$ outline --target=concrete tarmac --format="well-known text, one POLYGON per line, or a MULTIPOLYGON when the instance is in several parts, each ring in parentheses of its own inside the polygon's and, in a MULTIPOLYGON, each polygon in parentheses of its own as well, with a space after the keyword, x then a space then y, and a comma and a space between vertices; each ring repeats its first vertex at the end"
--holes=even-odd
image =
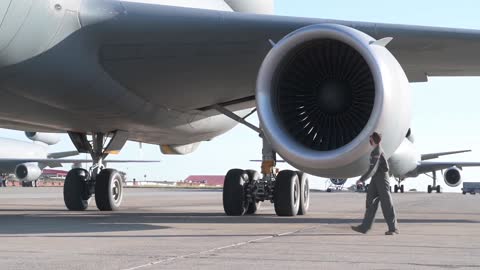
POLYGON ((370 234, 362 235, 351 231, 350 226, 359 224, 365 207, 365 193, 312 193, 310 213, 306 216, 300 216, 287 218, 275 216, 272 205, 266 202, 255 216, 229 217, 223 214, 222 193, 215 191, 188 191, 157 189, 127 189, 122 211, 116 212, 101 212, 97 210, 93 199, 87 212, 67 212, 64 207, 61 188, 12 188, 0 188, 0 269, 224 269, 480 269, 480 195, 408 193, 393 195, 398 214, 401 235, 385 236, 386 226, 379 211, 376 224, 370 234))

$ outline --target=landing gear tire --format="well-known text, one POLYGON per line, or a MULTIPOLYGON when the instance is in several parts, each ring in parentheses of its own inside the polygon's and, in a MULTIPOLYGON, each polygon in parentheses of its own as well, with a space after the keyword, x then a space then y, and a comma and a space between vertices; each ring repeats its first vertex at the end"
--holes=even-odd
POLYGON ((432 186, 430 185, 428 185, 427 191, 428 193, 432 193, 432 186))
POLYGON ((395 185, 394 188, 394 193, 398 193, 399 188, 398 185, 395 185))
POLYGON ((441 186, 439 185, 437 185, 435 190, 436 190, 437 193, 441 193, 441 186))
POLYGON ((36 184, 38 184, 37 180, 35 180, 31 182, 31 187, 37 187, 38 185, 36 184))
POLYGON ((121 204, 123 197, 123 178, 121 174, 117 171, 113 169, 103 169, 97 176, 95 180, 95 198, 96 204, 98 209, 102 211, 113 211, 118 210, 121 204))
POLYGON ((226 174, 225 178, 223 190, 223 205, 225 213, 230 216, 241 216, 245 214, 248 208, 248 203, 246 199, 244 185, 249 181, 249 177, 246 171, 239 169, 232 169, 226 174))
POLYGON ((275 211, 278 216, 294 216, 298 213, 299 209, 300 201, 300 187, 299 178, 296 172, 289 170, 284 170, 279 173, 276 178, 275 184, 274 197, 274 205, 275 211))
POLYGON ((401 193, 404 193, 404 185, 401 185, 400 188, 399 188, 401 193))
POLYGON ((80 168, 76 168, 69 171, 65 179, 63 191, 64 201, 67 208, 72 211, 83 211, 87 209, 89 204, 90 198, 88 194, 87 180, 89 179, 89 175, 88 171, 80 168))
MULTIPOLYGON (((245 214, 249 214, 250 215, 254 214, 260 209, 261 203, 260 201, 256 202, 250 202, 248 205, 248 206, 247 210, 245 214)), ((253 170, 246 170, 249 180, 249 183, 253 183, 259 181, 261 178, 260 174, 257 171, 253 170)))
POLYGON ((299 204, 298 215, 306 215, 308 211, 309 207, 309 197, 310 193, 309 188, 309 180, 306 174, 302 172, 296 171, 297 175, 299 179, 300 191, 300 200, 299 204))

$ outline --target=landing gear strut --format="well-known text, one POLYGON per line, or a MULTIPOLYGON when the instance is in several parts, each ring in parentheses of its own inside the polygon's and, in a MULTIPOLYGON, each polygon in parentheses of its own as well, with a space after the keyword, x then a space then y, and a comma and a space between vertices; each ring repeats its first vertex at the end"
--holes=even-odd
POLYGON ((276 154, 266 139, 263 139, 262 160, 262 178, 258 172, 250 170, 233 169, 228 172, 225 178, 223 193, 223 205, 226 214, 240 216, 246 214, 255 214, 258 210, 262 201, 271 201, 274 205, 275 211, 278 216, 288 216, 303 215, 307 214, 309 206, 309 182, 306 174, 289 170, 279 171, 276 168, 276 154))
POLYGON ((404 185, 400 183, 402 183, 404 179, 399 178, 395 178, 395 180, 396 180, 398 184, 397 183, 394 187, 394 193, 398 193, 399 192, 404 193, 404 185))
POLYGON ((92 196, 95 195, 96 204, 98 209, 104 211, 109 211, 116 210, 120 207, 123 197, 123 179, 119 172, 113 169, 104 169, 104 160, 110 153, 119 152, 126 142, 128 137, 126 132, 118 131, 111 133, 111 139, 106 143, 108 136, 103 133, 93 133, 91 141, 88 141, 86 133, 69 133, 70 138, 77 149, 79 153, 88 153, 92 156, 93 164, 88 171, 81 168, 72 169, 67 175, 64 185, 64 201, 67 208, 73 211, 82 211, 87 209, 92 196))
POLYGON ((441 186, 436 184, 438 183, 435 181, 437 180, 436 176, 436 172, 434 171, 433 171, 431 176, 427 174, 426 175, 432 178, 433 181, 433 185, 428 185, 427 190, 428 193, 432 193, 432 191, 436 191, 436 193, 441 193, 441 186))
POLYGON ((307 214, 309 206, 309 180, 303 172, 287 170, 279 172, 276 166, 276 154, 271 145, 263 135, 261 128, 255 126, 245 120, 249 115, 253 114, 256 110, 254 110, 244 117, 240 117, 233 112, 220 105, 214 105, 212 108, 232 119, 248 127, 258 133, 263 140, 261 174, 262 172, 262 178, 257 172, 249 170, 234 169, 229 171, 225 178, 223 193, 223 202, 224 210, 227 215, 236 215, 253 214, 258 210, 260 202, 269 201, 274 204, 276 214, 280 216, 288 216, 303 215, 307 214))

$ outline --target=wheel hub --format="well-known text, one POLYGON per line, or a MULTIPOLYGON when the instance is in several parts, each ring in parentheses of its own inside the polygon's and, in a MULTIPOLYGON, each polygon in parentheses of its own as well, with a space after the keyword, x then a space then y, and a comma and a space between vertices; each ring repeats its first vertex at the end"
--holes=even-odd
POLYGON ((114 180, 112 184, 112 196, 115 202, 118 202, 121 197, 121 191, 120 182, 118 180, 114 180))

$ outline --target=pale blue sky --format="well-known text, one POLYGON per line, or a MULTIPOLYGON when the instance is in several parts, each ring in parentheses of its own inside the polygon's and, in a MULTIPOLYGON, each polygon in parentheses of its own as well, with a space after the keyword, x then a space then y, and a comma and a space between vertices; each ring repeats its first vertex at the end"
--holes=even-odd
MULTIPOLYGON (((469 148, 474 150, 474 153, 448 157, 443 160, 480 161, 480 103, 480 93, 477 89, 480 85, 480 78, 431 78, 429 83, 412 84, 413 100, 414 105, 412 127, 416 140, 416 145, 421 153, 435 152, 469 148)), ((480 29, 480 21, 478 14, 480 4, 472 0, 442 1, 382 1, 378 0, 350 1, 343 0, 331 1, 307 0, 277 0, 276 12, 280 15, 394 23, 423 25, 480 29)), ((243 126, 239 126, 228 133, 209 142, 203 143, 197 152, 186 156, 163 156, 156 145, 144 145, 140 151, 137 143, 129 143, 117 158, 128 159, 136 158, 153 159, 161 159, 163 163, 143 165, 133 164, 115 166, 119 169, 126 171, 130 178, 142 179, 145 173, 148 179, 161 180, 180 180, 191 174, 224 174, 231 168, 257 168, 260 164, 249 163, 248 159, 257 159, 261 157, 261 142, 257 135, 243 126)), ((425 176, 405 181, 407 188, 417 188, 423 190, 431 183, 425 176)), ((480 168, 466 168, 463 175, 466 181, 480 181, 480 168)), ((64 151, 74 148, 66 135, 60 144, 51 147, 51 151, 64 151)), ((1 130, 0 136, 26 140, 21 132, 1 130)), ((323 188, 325 181, 319 178, 314 178, 314 186, 323 188)), ((256 117, 251 117, 250 121, 257 123, 256 117)), ((439 182, 444 186, 442 177, 439 182)))

